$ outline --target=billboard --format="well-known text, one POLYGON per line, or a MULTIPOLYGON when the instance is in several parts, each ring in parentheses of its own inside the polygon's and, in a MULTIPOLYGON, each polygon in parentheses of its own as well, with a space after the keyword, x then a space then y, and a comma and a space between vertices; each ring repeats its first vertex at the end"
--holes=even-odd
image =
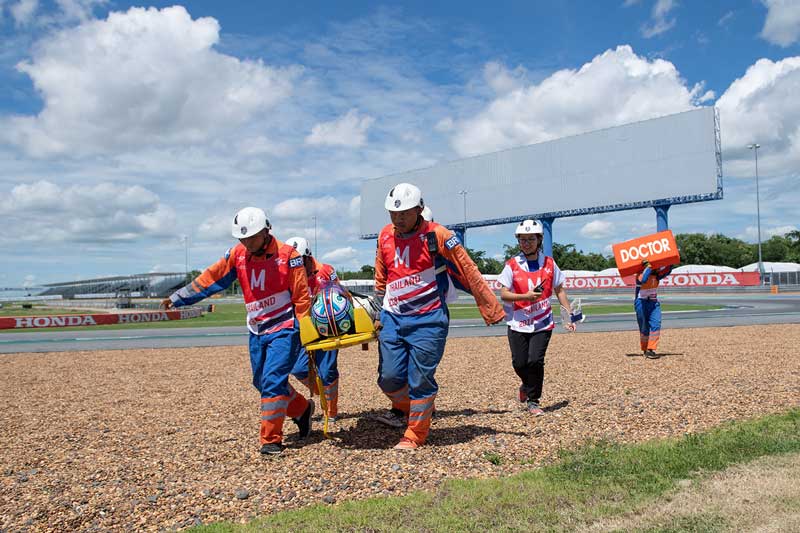
POLYGON ((360 231, 362 238, 373 238, 389 220, 383 205, 387 193, 396 183, 407 182, 418 185, 437 222, 449 226, 477 227, 518 221, 523 219, 574 216, 654 206, 722 199, 721 150, 717 115, 714 108, 706 107, 658 118, 545 142, 443 163, 429 168, 404 172, 361 182, 360 231))

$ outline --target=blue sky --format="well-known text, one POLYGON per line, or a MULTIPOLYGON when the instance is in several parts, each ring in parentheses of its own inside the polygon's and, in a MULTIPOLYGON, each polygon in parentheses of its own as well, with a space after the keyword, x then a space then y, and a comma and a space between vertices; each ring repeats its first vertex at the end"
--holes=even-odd
MULTIPOLYGON (((318 256, 341 270, 372 263, 375 243, 358 239, 359 181, 468 156, 710 105, 720 109, 726 197, 722 201, 672 207, 669 222, 675 232, 715 232, 756 241, 755 188, 752 154, 745 145, 758 140, 763 239, 798 228, 800 129, 800 1, 703 1, 642 0, 538 2, 207 2, 132 4, 98 0, 0 0, 0 287, 14 287, 103 276, 184 270, 183 235, 188 236, 190 267, 200 269, 215 261, 233 242, 229 234, 230 217, 245 204, 264 207, 280 239, 299 234, 313 240, 316 215, 318 256)), ((609 245, 656 228, 652 209, 556 220, 555 241, 609 254, 609 245)), ((496 256, 512 238, 511 226, 469 230, 468 244, 496 256)))

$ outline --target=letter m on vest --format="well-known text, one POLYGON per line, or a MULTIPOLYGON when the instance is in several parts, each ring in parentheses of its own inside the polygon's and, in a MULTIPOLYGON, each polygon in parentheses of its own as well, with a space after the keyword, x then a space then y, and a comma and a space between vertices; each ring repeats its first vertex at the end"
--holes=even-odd
POLYGON ((259 287, 262 291, 265 290, 265 270, 261 269, 259 272, 258 277, 256 277, 256 271, 251 269, 251 274, 250 287, 252 288, 259 287))
POLYGON ((408 267, 410 266, 409 255, 409 246, 405 246, 402 253, 400 252, 400 248, 396 247, 395 253, 394 264, 395 269, 399 263, 401 263, 408 267))

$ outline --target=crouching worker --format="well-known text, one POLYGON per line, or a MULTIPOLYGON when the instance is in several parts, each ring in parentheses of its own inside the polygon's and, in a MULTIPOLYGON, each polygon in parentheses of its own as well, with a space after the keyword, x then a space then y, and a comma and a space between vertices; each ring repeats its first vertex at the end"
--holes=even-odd
POLYGON ((378 237, 375 270, 375 289, 384 306, 375 325, 379 332, 379 370, 378 385, 391 402, 392 408, 376 420, 394 427, 406 427, 405 433, 394 449, 409 450, 424 444, 428 436, 438 386, 434 376, 444 351, 449 324, 449 315, 445 301, 445 287, 436 273, 437 255, 445 259, 453 270, 452 275, 458 277, 472 294, 487 325, 502 321, 505 315, 501 306, 456 236, 450 231, 434 222, 425 220, 422 215, 424 204, 419 187, 403 182, 393 188, 386 197, 385 205, 392 222, 383 228, 378 237))
MULTIPOLYGON (((338 412, 338 389, 339 383, 338 360, 338 349, 325 351, 321 350, 315 351, 315 364, 324 388, 328 420, 328 432, 337 432, 336 419, 338 412)), ((287 240, 287 244, 292 246, 303 256, 304 270, 307 276, 310 298, 316 295, 322 287, 332 283, 338 285, 338 279, 334 268, 330 265, 317 262, 313 256, 307 240, 301 237, 294 237, 287 240)), ((315 393, 320 394, 316 382, 309 382, 309 358, 306 350, 303 347, 291 374, 315 393)))
POLYGON ((189 284, 162 301, 162 306, 168 308, 193 304, 225 289, 238 279, 243 292, 247 314, 247 326, 250 333, 249 348, 254 385, 261 395, 261 417, 260 438, 262 454, 280 454, 283 450, 283 423, 287 414, 297 424, 301 440, 310 434, 314 403, 308 401, 289 384, 289 375, 299 355, 301 346, 297 319, 308 314, 310 305, 309 290, 301 256, 292 246, 282 243, 270 234, 271 227, 263 210, 248 206, 237 213, 232 222, 232 234, 240 243, 228 250, 223 257, 189 284))

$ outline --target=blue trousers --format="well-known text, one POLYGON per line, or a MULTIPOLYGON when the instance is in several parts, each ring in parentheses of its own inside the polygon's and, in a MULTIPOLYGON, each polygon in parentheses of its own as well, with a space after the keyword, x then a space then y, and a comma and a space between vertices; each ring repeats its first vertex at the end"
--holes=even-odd
MULTIPOLYGON (((339 377, 338 366, 338 350, 323 351, 317 350, 315 356, 315 361, 319 375, 324 385, 328 386, 334 383, 339 377)), ((308 377, 308 355, 305 349, 301 348, 300 353, 294 366, 291 373, 297 379, 304 382, 308 377)))
POLYGON ((649 350, 656 350, 660 339, 661 319, 661 312, 659 300, 652 300, 636 298, 634 303, 640 334, 640 346, 642 351, 649 350))
POLYGON ((410 400, 420 400, 435 395, 439 390, 434 375, 444 352, 449 323, 449 319, 444 307, 425 314, 405 316, 382 311, 380 319, 383 327, 379 336, 379 353, 378 384, 382 391, 388 395, 407 386, 410 400))
POLYGON ((267 398, 290 395, 288 380, 291 371, 297 361, 301 348, 298 328, 287 328, 270 334, 260 335, 250 334, 249 346, 251 366, 253 374, 253 385, 261 394, 262 398, 267 398))

